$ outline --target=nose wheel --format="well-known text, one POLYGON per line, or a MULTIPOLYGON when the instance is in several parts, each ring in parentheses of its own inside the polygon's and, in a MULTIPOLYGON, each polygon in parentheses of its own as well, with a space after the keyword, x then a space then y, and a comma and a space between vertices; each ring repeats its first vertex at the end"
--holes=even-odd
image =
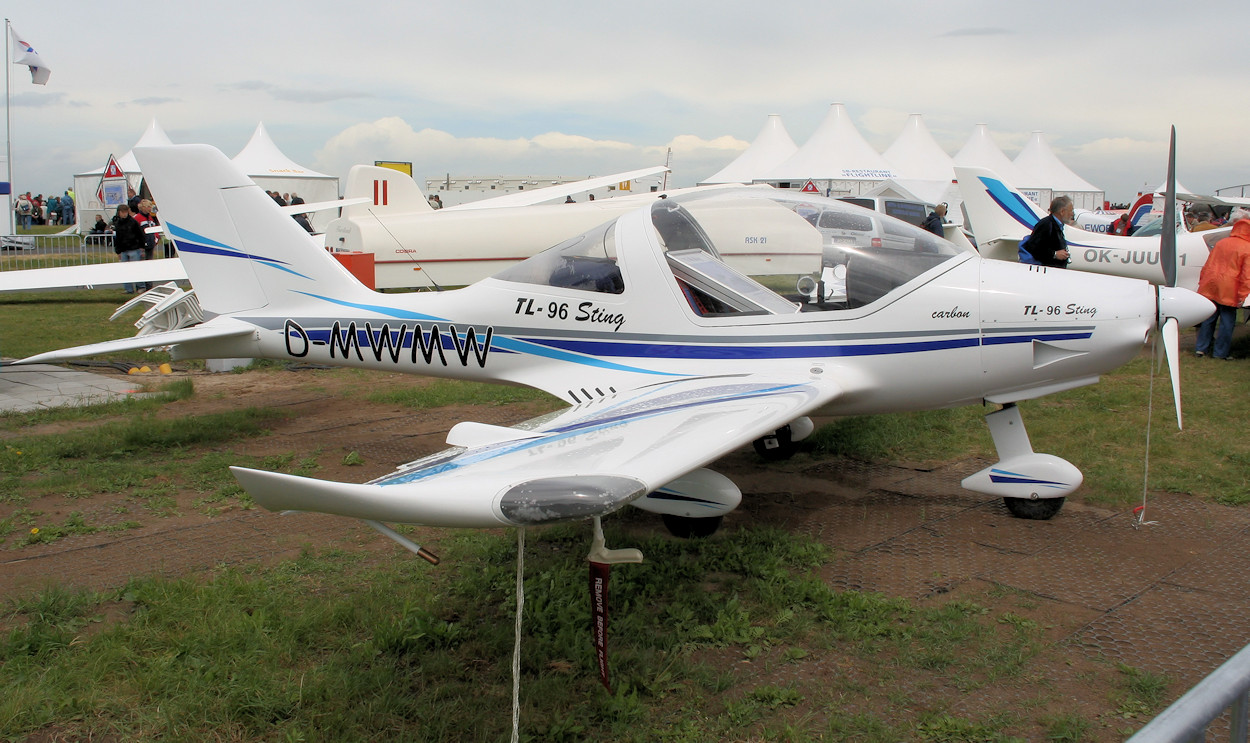
POLYGON ((1064 504, 1065 497, 1041 499, 1034 500, 1026 498, 1004 497, 1003 501, 1010 513, 1017 518, 1032 520, 1048 520, 1058 513, 1064 504))
POLYGON ((723 520, 723 516, 707 517, 687 517, 668 514, 663 514, 662 519, 666 528, 673 536, 684 539, 709 537, 718 530, 723 520))

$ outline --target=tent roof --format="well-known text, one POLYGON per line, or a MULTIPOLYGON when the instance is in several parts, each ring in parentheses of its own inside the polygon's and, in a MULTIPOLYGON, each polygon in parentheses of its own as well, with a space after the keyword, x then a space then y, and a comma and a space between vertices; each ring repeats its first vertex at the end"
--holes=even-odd
POLYGON ((1008 184, 1017 188, 1035 187, 1043 184, 1028 182, 1032 179, 1013 163, 994 142, 990 134, 987 124, 980 123, 975 125, 972 134, 961 150, 954 156, 953 161, 956 165, 971 167, 979 167, 991 170, 1008 184))
POLYGON ((331 176, 308 169, 294 162, 281 152, 269 136, 262 122, 257 127, 253 135, 242 151, 231 160, 249 176, 268 176, 302 178, 333 178, 331 176))
MULTIPOLYGON (((136 147, 167 146, 174 144, 160 126, 154 117, 146 130, 132 149, 116 160, 123 173, 136 174, 142 172, 132 150, 136 147)), ((77 174, 76 176, 102 175, 108 163, 106 163, 95 169, 77 174)))
POLYGON ((728 183, 750 183, 786 160, 798 151, 798 147, 788 133, 779 114, 769 114, 763 127, 747 149, 729 164, 715 174, 700 182, 700 185, 728 183))
POLYGON ((1046 142, 1041 131, 1034 131, 1028 143, 1015 158, 1014 164, 1026 174, 1032 185, 1047 187, 1053 191, 1070 192, 1096 192, 1101 191, 1077 175, 1059 160, 1046 142))
POLYGON ((886 161, 860 134, 853 124, 842 103, 834 103, 823 121, 811 138, 788 159, 756 180, 799 180, 807 178, 841 180, 881 180, 895 177, 896 173, 886 161))
POLYGON ((902 131, 896 140, 883 154, 884 159, 895 169, 898 178, 909 180, 945 181, 948 183, 954 180, 953 160, 936 142, 923 122, 921 114, 915 113, 910 115, 902 131))

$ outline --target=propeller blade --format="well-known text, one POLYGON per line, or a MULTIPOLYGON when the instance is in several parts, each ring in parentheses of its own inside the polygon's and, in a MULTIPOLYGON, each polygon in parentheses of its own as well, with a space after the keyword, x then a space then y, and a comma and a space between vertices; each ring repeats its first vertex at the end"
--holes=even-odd
POLYGON ((1181 400, 1179 350, 1179 324, 1176 318, 1168 317, 1161 330, 1164 354, 1167 362, 1173 392, 1179 430, 1183 430, 1181 400))
POLYGON ((1161 264, 1164 273, 1165 285, 1169 287, 1175 287, 1177 283, 1176 200, 1175 159, 1176 131, 1174 124, 1171 128, 1163 221, 1164 227, 1161 232, 1160 247, 1161 264))

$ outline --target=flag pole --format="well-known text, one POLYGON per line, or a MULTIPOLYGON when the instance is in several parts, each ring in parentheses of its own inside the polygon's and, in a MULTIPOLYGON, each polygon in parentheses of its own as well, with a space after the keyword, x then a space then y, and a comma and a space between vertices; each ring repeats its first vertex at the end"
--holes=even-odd
POLYGON ((10 21, 6 16, 5 21, 5 89, 6 132, 6 157, 7 179, 9 186, 9 192, 6 196, 6 223, 8 227, 8 234, 12 235, 16 234, 15 216, 13 206, 14 202, 13 193, 13 172, 12 165, 10 95, 11 53, 11 35, 10 21))

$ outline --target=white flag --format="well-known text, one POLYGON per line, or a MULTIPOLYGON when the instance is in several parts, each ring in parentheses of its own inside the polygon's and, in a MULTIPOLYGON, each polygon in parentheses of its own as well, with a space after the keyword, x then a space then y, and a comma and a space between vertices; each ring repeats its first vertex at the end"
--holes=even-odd
POLYGON ((50 68, 43 62, 34 48, 20 38, 17 32, 10 23, 9 29, 14 43, 13 58, 13 63, 29 66, 33 84, 46 85, 50 76, 50 68))

